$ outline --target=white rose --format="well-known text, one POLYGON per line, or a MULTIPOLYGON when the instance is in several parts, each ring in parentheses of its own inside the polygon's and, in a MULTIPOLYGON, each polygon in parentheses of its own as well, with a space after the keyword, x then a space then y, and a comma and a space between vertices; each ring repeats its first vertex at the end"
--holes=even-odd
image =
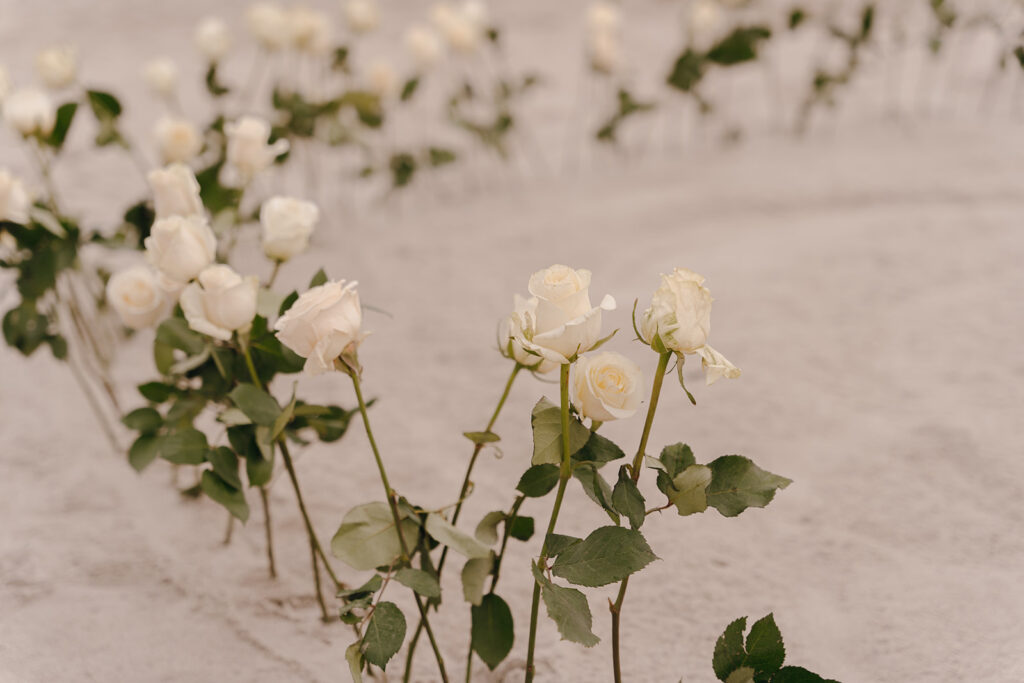
POLYGON ((362 314, 355 282, 338 281, 325 283, 302 294, 274 326, 278 337, 283 344, 299 355, 306 358, 305 370, 311 374, 319 374, 333 369, 335 360, 345 353, 353 354, 365 335, 361 332, 362 314))
POLYGON ((606 294, 599 307, 592 307, 589 299, 590 271, 582 269, 576 270, 564 265, 554 265, 531 275, 529 283, 529 291, 537 300, 533 323, 535 328, 531 331, 523 316, 516 316, 515 336, 525 349, 557 363, 564 364, 593 347, 600 339, 602 311, 615 309, 615 300, 606 294))
POLYGON ((465 0, 462 5, 461 10, 462 16, 479 30, 483 31, 486 27, 489 14, 486 4, 478 0, 465 0))
POLYGON ((741 374, 741 370, 734 365, 719 352, 706 344, 696 352, 702 357, 702 366, 704 370, 706 378, 706 384, 709 386, 719 379, 723 377, 730 379, 738 378, 741 374))
POLYGON ((399 87, 399 76, 389 63, 379 60, 370 64, 367 70, 367 83, 369 90, 382 99, 389 99, 393 97, 398 93, 399 87))
POLYGON ((620 46, 618 38, 614 34, 601 32, 591 35, 588 39, 588 54, 591 67, 596 71, 607 74, 613 73, 618 67, 620 60, 620 46))
POLYGON ((678 268, 668 275, 662 275, 662 283, 653 295, 650 307, 640 317, 640 328, 644 341, 657 348, 657 340, 667 350, 682 354, 693 354, 706 344, 710 329, 710 314, 713 300, 709 291, 703 285, 705 278, 689 270, 678 268))
POLYGON ((107 301, 116 312, 125 326, 135 330, 145 329, 154 325, 164 316, 167 308, 163 293, 158 285, 157 278, 150 268, 143 265, 135 265, 113 275, 107 283, 106 292, 107 301))
POLYGON ((154 132, 164 164, 178 162, 182 163, 190 161, 198 155, 202 149, 203 141, 198 129, 190 122, 184 119, 164 117, 157 121, 154 132))
POLYGON ((189 216, 172 216, 156 220, 152 227, 150 235, 145 239, 144 243, 149 261, 170 281, 178 283, 186 283, 194 278, 215 260, 216 238, 204 217, 195 215, 189 216))
POLYGON ((587 30, 589 34, 616 32, 619 28, 621 23, 621 12, 616 6, 606 2, 596 2, 588 7, 586 18, 587 30))
POLYGON ((12 84, 8 70, 2 65, 0 65, 0 103, 4 100, 10 92, 12 84))
POLYGON ((279 261, 286 261, 305 250, 308 245, 309 239, 319 219, 319 209, 314 203, 289 197, 275 196, 263 203, 260 212, 260 222, 263 230, 262 243, 264 252, 269 258, 279 261))
POLYGON ((11 93, 4 101, 3 111, 6 122, 24 136, 39 134, 45 136, 51 134, 56 121, 56 110, 48 95, 44 91, 34 88, 22 88, 11 93))
POLYGON ((31 199, 21 179, 11 173, 6 169, 0 169, 0 220, 10 221, 15 223, 26 224, 29 219, 29 211, 31 207, 31 199))
POLYGON ((535 333, 536 309, 538 300, 534 298, 527 299, 516 294, 514 298, 514 309, 512 314, 503 320, 499 328, 499 336, 500 350, 503 356, 514 360, 518 363, 537 373, 544 374, 558 367, 558 363, 547 360, 537 355, 527 352, 516 338, 515 331, 519 329, 525 330, 525 336, 532 337, 535 333))
POLYGON ((147 178, 154 195, 155 214, 157 219, 176 216, 204 215, 204 209, 200 196, 200 187, 191 169, 180 163, 175 163, 164 168, 151 171, 147 178))
POLYGON ((468 54, 477 50, 482 37, 482 27, 476 23, 472 17, 467 15, 464 11, 458 10, 447 4, 434 5, 432 12, 432 21, 450 47, 457 52, 468 54))
POLYGON ((323 13, 300 6, 289 9, 288 18, 291 44, 295 49, 313 54, 323 54, 330 48, 330 24, 328 18, 323 13))
POLYGON ((218 62, 228 53, 231 47, 231 37, 226 23, 218 17, 206 17, 197 25, 194 36, 195 44, 206 59, 211 62, 218 62))
POLYGON ((722 31, 724 17, 717 0, 699 0, 691 6, 688 28, 690 39, 696 49, 702 50, 710 47, 722 31))
POLYGON ((263 48, 273 51, 283 48, 291 37, 291 32, 286 11, 276 4, 269 2, 257 2, 249 7, 246 13, 247 24, 253 35, 263 48))
POLYGON ((634 362, 622 355, 614 352, 603 352, 597 354, 581 356, 576 364, 570 388, 572 402, 582 416, 601 422, 632 417, 640 407, 642 388, 642 372, 634 362))
POLYGON ((346 21, 350 29, 356 33, 366 33, 372 31, 378 26, 379 20, 379 13, 377 5, 374 0, 349 0, 344 7, 346 21))
POLYGON ((245 116, 236 121, 225 125, 224 129, 227 136, 226 160, 232 172, 236 174, 242 183, 246 183, 258 173, 269 167, 274 161, 276 157, 288 151, 289 145, 287 140, 281 139, 272 144, 268 143, 271 132, 271 125, 266 121, 257 117, 245 116))
POLYGON ((162 57, 147 62, 143 68, 143 77, 148 86, 157 94, 163 97, 171 97, 176 90, 178 78, 178 68, 174 61, 166 57, 162 57))
POLYGON ((195 331, 223 341, 230 341, 233 332, 248 330, 256 314, 259 285, 259 279, 253 276, 242 277, 227 265, 220 264, 207 267, 199 273, 197 280, 185 287, 180 296, 179 303, 190 327, 195 331))
POLYGON ((404 33, 404 40, 405 46, 420 71, 427 71, 438 62, 442 54, 443 47, 439 38, 433 30, 424 26, 412 26, 404 33))
POLYGON ((54 46, 41 51, 36 58, 36 69, 41 79, 47 87, 55 90, 67 87, 74 82, 77 70, 76 50, 70 46, 54 46))

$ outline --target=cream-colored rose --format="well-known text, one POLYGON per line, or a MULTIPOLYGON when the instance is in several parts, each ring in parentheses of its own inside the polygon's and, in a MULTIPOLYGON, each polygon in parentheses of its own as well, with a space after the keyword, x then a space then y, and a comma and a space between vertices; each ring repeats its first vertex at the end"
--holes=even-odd
POLYGON ((224 126, 227 139, 226 159, 230 170, 242 184, 247 183, 258 173, 269 167, 278 156, 288 151, 289 145, 287 140, 281 139, 269 145, 271 126, 267 121, 253 116, 245 116, 224 126))
POLYGON ((355 281, 347 283, 343 280, 317 286, 302 294, 274 326, 278 337, 283 344, 306 359, 305 370, 311 374, 318 374, 334 369, 335 360, 344 354, 354 354, 365 335, 361 330, 362 313, 355 281))
POLYGON ((383 100, 391 99, 397 95, 399 90, 399 78, 397 73, 394 69, 388 62, 382 60, 378 60, 371 63, 367 69, 366 76, 368 89, 383 100))
POLYGON ((253 276, 242 277, 226 264, 210 265, 200 272, 196 281, 185 287, 180 296, 179 303, 190 327, 195 331, 223 341, 230 340, 234 332, 248 330, 256 314, 259 285, 259 279, 253 276))
POLYGON ((535 333, 536 309, 538 301, 535 297, 527 299, 516 294, 514 298, 514 309, 512 314, 503 320, 499 328, 499 342, 502 355, 513 360, 536 373, 545 374, 557 368, 559 364, 526 351, 516 337, 515 331, 518 329, 525 330, 524 336, 532 337, 535 333))
POLYGON ((106 300, 116 312, 124 325, 129 328, 139 330, 153 326, 162 319, 167 311, 167 307, 163 292, 158 284, 157 277, 151 269, 141 264, 117 272, 109 279, 106 289, 106 300))
POLYGON ((151 229, 151 233, 144 241, 147 257, 154 267, 170 281, 178 283, 186 283, 194 278, 215 260, 216 238, 204 217, 196 215, 184 216, 175 215, 156 220, 151 229))
POLYGON ((184 119, 168 117, 163 117, 156 122, 154 133, 164 164, 177 162, 184 163, 193 160, 202 150, 203 140, 197 128, 190 122, 184 119))
POLYGON ((723 377, 730 379, 738 378, 741 374, 741 370, 734 365, 727 359, 721 353, 709 346, 705 345, 696 352, 702 358, 702 366, 704 370, 706 378, 706 384, 709 386, 719 379, 723 377))
POLYGON ((597 2, 590 5, 587 10, 586 18, 587 30, 589 34, 606 33, 615 32, 619 30, 621 23, 621 13, 618 7, 608 2, 597 2))
POLYGON ((218 62, 225 57, 231 48, 231 37, 226 23, 219 18, 210 16, 205 18, 197 25, 194 36, 195 43, 202 55, 210 62, 218 62))
POLYGON ((176 216, 204 215, 204 209, 200 196, 200 187, 191 169, 180 163, 174 163, 164 168, 151 171, 147 178, 154 196, 155 213, 157 219, 176 216))
POLYGON ((309 239, 319 219, 320 212, 315 203, 290 197, 276 196, 263 203, 260 212, 260 221, 262 228, 262 244, 264 252, 269 258, 279 261, 286 261, 305 250, 308 245, 309 239))
POLYGON ((278 50, 286 46, 291 36, 291 31, 286 10, 277 4, 270 2, 257 2, 250 6, 246 13, 246 20, 250 31, 263 48, 272 51, 278 50))
POLYGON ((654 293, 650 307, 640 315, 640 330, 645 341, 657 349, 659 340, 664 349, 682 354, 693 354, 706 344, 710 330, 710 317, 713 299, 708 289, 703 286, 705 277, 686 269, 677 268, 670 275, 662 275, 662 283, 654 293))
POLYGON ((475 19, 462 8, 457 9, 446 3, 434 5, 432 12, 432 21, 449 46, 456 52, 469 55, 477 50, 483 37, 483 28, 475 19))
POLYGON ((143 67, 143 76, 146 83, 157 95, 167 98, 173 96, 177 87, 178 77, 178 68, 174 61, 167 57, 162 57, 147 62, 143 67))
POLYGON ((48 87, 55 90, 65 88, 74 82, 77 71, 77 65, 76 50, 70 46, 54 46, 41 51, 36 58, 36 70, 44 84, 48 87))
POLYGON ((358 34, 366 33, 374 30, 379 25, 379 11, 375 0, 349 0, 344 7, 345 18, 350 30, 358 34))
POLYGON ((631 417, 636 413, 641 403, 642 389, 642 372, 634 362, 622 355, 614 352, 603 352, 597 354, 581 356, 575 366, 570 389, 572 402, 583 417, 600 422, 631 417))
POLYGON ((695 49, 702 50, 709 48, 723 31, 724 23, 724 17, 718 0, 698 0, 691 7, 690 12, 688 30, 691 43, 695 49))
POLYGON ((31 207, 31 199, 21 179, 11 173, 6 169, 0 169, 0 220, 9 221, 25 225, 29 219, 29 211, 31 207))
POLYGON ((422 72, 429 70, 439 61, 442 55, 443 47, 440 39, 434 31, 428 27, 416 25, 409 28, 404 35, 404 43, 418 70, 422 72))
POLYGON ((5 98, 3 105, 3 110, 5 119, 9 125, 24 136, 35 135, 49 135, 55 126, 56 118, 56 110, 49 96, 42 90, 35 88, 22 88, 15 91, 5 98))
POLYGON ((330 22, 324 13, 301 6, 292 8, 288 12, 288 18, 290 34, 290 44, 297 50, 313 54, 323 54, 330 48, 330 22))
POLYGON ((618 68, 620 61, 620 45, 619 40, 614 34, 606 32, 591 34, 588 39, 588 55, 591 66, 595 71, 606 74, 611 74, 618 68))
POLYGON ((0 104, 4 100, 11 91, 12 83, 9 73, 6 67, 0 64, 0 104))
POLYGON ((564 265, 555 265, 531 275, 528 291, 538 300, 534 316, 534 329, 530 330, 523 316, 517 316, 514 334, 526 350, 537 354, 556 363, 565 364, 591 348, 600 340, 602 311, 615 309, 615 299, 606 295, 598 307, 591 307, 589 292, 591 272, 583 269, 576 270, 564 265))

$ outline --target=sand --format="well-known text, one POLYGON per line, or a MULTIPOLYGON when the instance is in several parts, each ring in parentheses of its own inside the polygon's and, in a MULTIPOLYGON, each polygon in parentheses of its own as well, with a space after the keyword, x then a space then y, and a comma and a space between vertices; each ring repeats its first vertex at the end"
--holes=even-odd
MULTIPOLYGON (((549 168, 509 172, 490 166, 479 182, 455 173, 440 200, 423 191, 387 205, 335 213, 310 252, 283 270, 281 284, 301 287, 320 264, 333 276, 359 279, 364 301, 390 314, 366 314, 372 334, 362 349, 366 392, 381 399, 371 412, 395 487, 424 507, 452 503, 471 449, 459 432, 483 427, 510 367, 493 349, 495 326, 532 271, 558 261, 593 270, 593 293, 612 293, 621 304, 605 325, 622 329, 611 345, 653 372, 655 355, 630 339, 628 312, 634 298, 646 301, 660 273, 682 265, 705 275, 716 299, 712 343, 743 369, 743 378, 705 388, 695 363, 686 368, 697 407, 669 383, 650 440, 655 448, 684 439, 702 460, 738 452, 795 481, 770 507, 727 520, 712 512, 683 519, 670 512, 650 518, 643 531, 660 559, 633 581, 623 616, 624 665, 629 681, 713 681, 710 659, 716 637, 733 617, 774 613, 786 639, 788 660, 844 682, 1024 681, 1022 483, 1024 232, 1019 122, 964 114, 964 101, 948 94, 944 112, 892 121, 846 113, 798 141, 770 130, 728 149, 707 142, 674 154, 659 147, 659 133, 635 134, 628 159, 585 155, 570 173, 549 153, 549 168)), ((224 511, 208 501, 185 501, 170 485, 170 469, 159 462, 139 477, 104 441, 67 369, 42 352, 28 360, 0 349, 0 681, 346 681, 343 654, 352 632, 317 620, 302 524, 286 481, 272 487, 280 578, 266 579, 259 514, 224 547, 224 511)), ((45 10, 2 2, 4 58, 26 75, 32 51, 51 39, 75 37, 104 81, 138 89, 137 58, 166 51, 187 60, 190 28, 204 8, 192 1, 158 7, 67 2, 46 28, 34 24, 45 10)), ((348 507, 379 498, 366 436, 356 426, 339 444, 302 451, 297 466, 319 535, 330 538, 348 507)), ((504 457, 482 459, 462 522, 469 529, 486 511, 510 505, 513 485, 529 460, 529 407, 557 388, 526 377, 518 382, 498 424, 504 457)), ((574 97, 565 85, 579 66, 558 30, 573 33, 579 6, 559 11, 535 1, 508 10, 509 33, 532 35, 564 79, 533 103, 539 139, 559 140, 574 97)), ((74 211, 102 224, 143 190, 122 160, 82 152, 57 170, 74 211), (96 173, 92 163, 122 172, 122 179, 96 173)), ((610 681, 608 588, 588 591, 601 644, 591 650, 560 640, 552 623, 540 623, 539 681, 610 681)), ((475 681, 520 680, 515 665, 525 657, 534 539, 510 553, 499 591, 513 607, 518 635, 509 661, 492 677, 478 661, 475 681)), ((436 621, 454 678, 462 675, 468 620, 455 571, 445 576, 446 603, 436 621)), ((130 387, 152 376, 146 332, 130 341, 114 368, 124 403, 141 403, 130 387)), ((558 529, 581 535, 602 522, 603 515, 573 484, 558 529)), ((302 393, 351 406, 355 400, 345 377, 301 379, 302 393)), ((604 429, 628 450, 634 449, 642 423, 636 418, 604 429)), ((145 132, 156 106, 138 95, 130 125, 145 132)), ((666 7, 635 2, 642 26, 656 24, 666 7)), ((417 681, 436 680, 428 649, 420 649, 417 681)), ((546 520, 550 501, 530 502, 523 512, 546 520)), ((5 137, 4 163, 26 169, 5 137)), ((522 37, 512 54, 541 59, 522 37)), ((352 584, 366 576, 341 568, 352 584)))

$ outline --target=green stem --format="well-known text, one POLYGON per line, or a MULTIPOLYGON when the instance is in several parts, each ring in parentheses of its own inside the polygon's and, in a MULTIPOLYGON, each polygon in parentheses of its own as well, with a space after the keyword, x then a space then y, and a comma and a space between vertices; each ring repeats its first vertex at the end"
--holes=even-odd
MULTIPOLYGON (((661 354, 652 386, 650 401, 638 450, 633 462, 631 475, 634 482, 638 481, 641 471, 642 463, 659 400, 663 382, 672 353, 667 352, 661 354)), ((613 679, 615 683, 622 683, 620 645, 620 616, 628 585, 629 577, 625 577, 621 582, 615 602, 609 605, 612 621, 612 635, 613 679)))
POLYGON ((500 569, 504 556, 512 525, 517 517, 519 509, 526 499, 526 495, 518 495, 508 515, 504 524, 504 530, 499 552, 496 557, 494 569, 492 575, 492 581, 489 593, 494 594, 500 574, 500 569))
POLYGON ((277 277, 281 267, 282 261, 275 259, 272 271, 267 282, 266 287, 268 289, 272 287, 277 277))
POLYGON ((273 547, 272 526, 268 494, 265 486, 260 486, 259 489, 264 515, 266 544, 268 563, 269 577, 276 580, 277 574, 273 547))
MULTIPOLYGON (((372 450, 391 511, 402 553, 401 560, 403 564, 409 563, 410 557, 409 549, 401 528, 401 519, 397 505, 397 496, 391 487, 387 475, 386 470, 370 425, 366 404, 362 394, 360 382, 357 371, 351 370, 349 374, 351 378, 368 440, 372 450)), ((426 609, 420 596, 413 590, 413 596, 420 614, 420 619, 426 632, 435 656, 443 683, 449 683, 444 661, 428 618, 426 609)))
MULTIPOLYGON (((548 539, 554 531, 564 496, 567 484, 572 472, 569 431, 570 418, 569 411, 569 364, 562 364, 560 374, 562 456, 558 489, 549 522, 544 538, 538 565, 542 571, 546 565, 548 539)), ((528 648, 525 679, 526 683, 530 683, 534 680, 535 670, 534 660, 539 610, 540 592, 540 583, 535 580, 531 608, 531 618, 528 642, 528 648)))

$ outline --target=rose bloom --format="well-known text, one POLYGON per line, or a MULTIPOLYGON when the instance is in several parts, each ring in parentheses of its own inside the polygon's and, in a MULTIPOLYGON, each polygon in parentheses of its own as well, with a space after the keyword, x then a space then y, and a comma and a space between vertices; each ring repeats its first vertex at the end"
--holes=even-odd
POLYGON ((499 328, 499 342, 502 355, 513 360, 534 372, 545 374, 556 368, 558 364, 534 354, 527 352, 516 338, 515 331, 518 326, 525 331, 525 335, 531 337, 535 334, 536 308, 539 301, 535 298, 527 299, 517 294, 514 298, 514 309, 512 314, 503 320, 499 328))
POLYGON ((367 70, 368 89, 382 99, 389 99, 397 95, 399 88, 399 76, 389 63, 379 60, 370 64, 367 70))
POLYGON ((245 116, 224 126, 227 137, 226 159, 231 170, 242 183, 246 183, 258 173, 269 167, 278 156, 288 151, 290 145, 286 139, 279 140, 272 144, 268 143, 271 132, 271 126, 267 121, 253 116, 245 116))
POLYGON ((690 39, 696 49, 707 49, 721 33, 723 28, 723 14, 718 0, 698 0, 691 7, 690 11, 688 31, 690 39))
POLYGON ((197 25, 194 36, 195 43, 199 50, 208 61, 212 63, 220 61, 229 51, 231 47, 231 37, 226 23, 219 18, 210 16, 205 18, 197 25))
POLYGON ((146 177, 153 192, 156 218, 160 219, 172 216, 204 216, 204 207, 201 201, 199 185, 191 169, 180 163, 173 163, 164 168, 151 171, 146 177))
POLYGON ((163 97, 169 97, 173 95, 177 86, 178 76, 178 68, 174 61, 166 57, 162 57, 147 62, 143 68, 143 77, 148 86, 157 94, 163 97))
POLYGON ((697 351, 701 358, 706 380, 706 384, 709 386, 721 378, 733 379, 741 376, 741 370, 733 364, 718 351, 707 345, 697 351))
POLYGON ((31 207, 31 199, 21 179, 11 173, 6 169, 0 169, 0 220, 10 221, 15 223, 26 224, 29 220, 29 211, 31 207))
POLYGON ((67 87, 74 82, 77 70, 76 50, 70 46, 54 46, 41 51, 36 58, 36 69, 41 79, 47 87, 55 90, 67 87))
POLYGON ((642 374, 639 366, 621 354, 613 352, 603 352, 597 354, 581 356, 575 366, 570 389, 572 402, 583 417, 600 422, 631 417, 636 413, 640 405, 642 390, 642 374))
POLYGON ((52 132, 56 121, 56 110, 48 95, 42 90, 34 88, 22 88, 11 93, 4 101, 3 111, 5 119, 9 125, 24 136, 35 135, 47 136, 52 132))
POLYGON ((197 128, 190 122, 184 119, 167 117, 163 117, 157 121, 154 131, 164 163, 182 162, 182 163, 190 161, 198 155, 202 149, 203 140, 197 128))
POLYGON ((595 71, 606 74, 614 73, 620 62, 620 46, 618 38, 613 33, 602 32, 593 34, 588 39, 588 55, 591 66, 595 71))
POLYGON ((215 260, 216 238, 204 217, 195 215, 188 216, 175 216, 159 219, 153 224, 150 235, 145 239, 144 244, 149 261, 170 281, 183 284, 193 279, 215 260))
POLYGON ((591 306, 589 291, 591 272, 583 269, 576 270, 564 265, 554 265, 531 275, 528 291, 537 299, 532 331, 525 316, 517 316, 515 336, 525 349, 557 363, 564 364, 593 347, 600 340, 602 311, 615 309, 615 299, 606 295, 598 307, 591 306))
POLYGON ((616 6, 607 2, 596 2, 588 7, 586 17, 587 30, 589 34, 612 32, 617 31, 621 23, 621 12, 616 6))
POLYGON ((157 278, 150 268, 140 264, 118 272, 109 279, 106 289, 106 300, 116 312, 124 325, 129 328, 139 330, 154 326, 164 315, 167 309, 163 293, 157 282, 157 278))
POLYGON ((442 3, 432 7, 432 21, 447 43, 454 51, 464 54, 469 54, 475 51, 478 47, 482 38, 482 27, 471 12, 467 13, 464 8, 457 9, 446 3, 442 3))
POLYGON ((420 71, 426 71, 433 67, 441 58, 443 49, 442 43, 436 33, 428 27, 416 25, 407 29, 404 35, 405 46, 420 71))
POLYGON ((259 285, 259 279, 253 276, 242 277, 227 265, 220 264, 207 267, 198 276, 197 281, 187 285, 180 295, 179 303, 190 327, 195 331, 223 341, 229 341, 234 332, 248 330, 256 314, 259 285))
POLYGON ((269 258, 279 261, 285 261, 302 252, 307 248, 310 237, 319 219, 320 212, 316 204, 291 197, 275 196, 263 203, 260 212, 260 221, 263 233, 262 244, 264 252, 269 258))
POLYGON ((350 29, 355 33, 360 34, 369 32, 373 30, 378 26, 379 20, 379 11, 375 0, 349 0, 345 5, 344 10, 346 21, 350 29))
POLYGON ((288 10, 288 20, 291 44, 295 49, 313 54, 323 54, 330 48, 330 22, 324 13, 300 6, 288 10))
POLYGON ((277 4, 270 2, 257 2, 249 7, 246 13, 247 24, 254 37, 264 49, 275 51, 282 48, 288 43, 291 35, 287 12, 277 4))
POLYGON ((365 335, 361 330, 362 314, 355 281, 347 283, 343 280, 317 286, 302 294, 274 326, 280 341, 294 352, 306 359, 304 370, 311 374, 318 374, 334 369, 336 360, 344 353, 353 354, 365 335))

